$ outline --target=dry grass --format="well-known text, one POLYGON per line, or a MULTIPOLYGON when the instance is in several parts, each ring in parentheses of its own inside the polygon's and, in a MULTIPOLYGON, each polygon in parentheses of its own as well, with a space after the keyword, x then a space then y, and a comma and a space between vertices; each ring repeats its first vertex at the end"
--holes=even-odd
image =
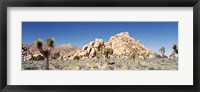
MULTIPOLYGON (((176 61, 171 61, 167 59, 162 60, 164 59, 157 58, 144 60, 136 59, 134 60, 126 58, 118 59, 120 58, 117 58, 113 57, 109 59, 103 58, 83 59, 70 61, 56 60, 51 60, 50 63, 50 70, 178 70, 178 62, 176 61)), ((44 61, 24 61, 26 62, 22 62, 22 70, 41 70, 45 69, 43 67, 44 61)))

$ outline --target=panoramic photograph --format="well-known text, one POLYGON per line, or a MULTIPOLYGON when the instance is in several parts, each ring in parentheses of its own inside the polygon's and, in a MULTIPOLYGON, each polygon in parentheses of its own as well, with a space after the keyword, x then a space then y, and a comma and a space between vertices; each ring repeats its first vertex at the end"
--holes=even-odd
POLYGON ((22 22, 22 30, 21 63, 21 69, 24 70, 74 70, 178 70, 178 22, 22 22))

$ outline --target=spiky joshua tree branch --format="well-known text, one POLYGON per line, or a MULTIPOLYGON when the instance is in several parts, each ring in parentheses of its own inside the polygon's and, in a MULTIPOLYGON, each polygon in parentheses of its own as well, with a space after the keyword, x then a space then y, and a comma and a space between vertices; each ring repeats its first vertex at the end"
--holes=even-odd
POLYGON ((49 57, 51 53, 51 49, 53 49, 54 45, 54 38, 48 38, 46 41, 47 46, 48 44, 48 49, 44 50, 42 46, 43 46, 43 43, 41 39, 39 39, 35 40, 34 44, 43 56, 45 59, 45 69, 48 70, 49 70, 49 57))

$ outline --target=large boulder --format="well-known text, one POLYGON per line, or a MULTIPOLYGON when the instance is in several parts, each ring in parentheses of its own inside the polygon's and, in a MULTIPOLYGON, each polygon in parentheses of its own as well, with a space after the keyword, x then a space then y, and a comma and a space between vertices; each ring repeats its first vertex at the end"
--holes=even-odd
POLYGON ((105 48, 103 40, 101 39, 96 38, 95 41, 91 41, 88 45, 87 43, 85 46, 84 45, 79 54, 79 56, 84 57, 89 57, 90 58, 95 57, 97 52, 104 49, 105 48))
POLYGON ((155 56, 155 54, 151 51, 144 47, 144 46, 141 42, 130 37, 129 33, 127 32, 121 32, 123 33, 116 34, 116 35, 111 37, 108 42, 105 43, 106 48, 107 47, 111 47, 114 51, 113 55, 114 54, 119 55, 126 55, 133 52, 133 51, 137 50, 138 53, 142 55, 146 55, 149 54, 149 55, 145 57, 151 58, 154 58, 155 56))

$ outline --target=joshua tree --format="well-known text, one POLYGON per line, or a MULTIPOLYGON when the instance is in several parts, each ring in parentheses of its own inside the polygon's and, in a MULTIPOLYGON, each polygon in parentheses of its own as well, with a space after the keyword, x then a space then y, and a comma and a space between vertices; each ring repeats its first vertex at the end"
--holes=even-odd
POLYGON ((165 50, 164 46, 160 48, 159 51, 162 55, 164 61, 164 58, 165 50))
POLYGON ((48 49, 44 50, 43 47, 42 49, 43 43, 41 39, 37 39, 34 43, 34 44, 43 56, 45 59, 45 69, 48 70, 49 70, 49 58, 51 51, 51 50, 54 46, 54 38, 48 38, 46 41, 47 46, 48 44, 48 49))
POLYGON ((104 51, 103 51, 106 58, 109 58, 112 53, 113 55, 113 49, 111 48, 105 48, 104 51))
POLYGON ((172 47, 175 53, 178 54, 178 48, 177 44, 174 44, 173 47, 172 47))

